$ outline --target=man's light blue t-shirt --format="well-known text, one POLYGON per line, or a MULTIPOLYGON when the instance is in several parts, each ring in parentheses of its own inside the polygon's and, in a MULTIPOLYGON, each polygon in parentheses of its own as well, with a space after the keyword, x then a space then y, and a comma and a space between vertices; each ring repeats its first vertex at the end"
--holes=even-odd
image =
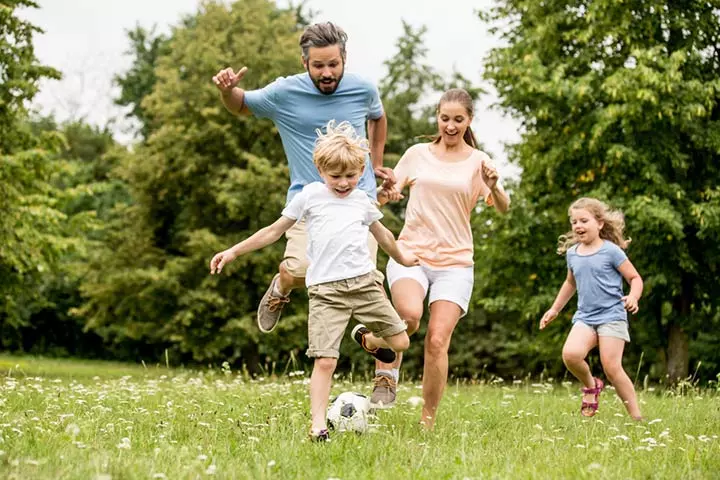
POLYGON ((567 252, 566 256, 568 268, 572 271, 576 281, 578 297, 578 307, 572 322, 581 321, 589 325, 598 325, 614 321, 627 320, 627 312, 621 299, 623 295, 623 278, 618 269, 627 258, 625 252, 618 246, 612 242, 605 240, 601 248, 593 254, 587 255, 578 255, 577 250, 578 245, 572 246, 567 252))
MULTIPOLYGON (((313 162, 313 151, 317 137, 316 129, 323 129, 332 118, 338 123, 345 121, 350 122, 359 136, 367 138, 366 123, 368 119, 378 119, 384 114, 377 88, 370 82, 352 73, 346 73, 341 80, 336 91, 331 95, 322 94, 315 86, 307 73, 279 78, 262 89, 245 92, 244 102, 256 117, 272 119, 277 127, 281 138, 288 162, 291 182, 287 197, 287 202, 306 185, 318 181, 323 181, 313 162)), ((368 155, 366 159, 366 167, 357 187, 363 190, 372 198, 376 199, 376 185, 374 171, 368 155)))

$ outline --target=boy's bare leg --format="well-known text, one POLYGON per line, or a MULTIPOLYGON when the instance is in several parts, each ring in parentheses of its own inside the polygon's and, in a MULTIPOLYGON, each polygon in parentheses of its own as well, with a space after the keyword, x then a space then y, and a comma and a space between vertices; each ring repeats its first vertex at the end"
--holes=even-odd
POLYGON ((324 429, 327 429, 326 416, 333 375, 337 364, 337 359, 325 357, 323 358, 316 358, 310 380, 310 398, 312 425, 312 432, 317 433, 324 429))

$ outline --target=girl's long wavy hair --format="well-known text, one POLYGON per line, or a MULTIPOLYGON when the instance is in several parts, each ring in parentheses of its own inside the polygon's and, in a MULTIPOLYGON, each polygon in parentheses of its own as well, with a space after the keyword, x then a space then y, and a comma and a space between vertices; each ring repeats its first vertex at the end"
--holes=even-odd
MULTIPOLYGON (((608 205, 601 201, 593 198, 583 197, 572 203, 568 210, 568 215, 571 216, 573 209, 584 209, 594 216, 595 219, 603 225, 599 233, 600 238, 613 242, 621 248, 625 250, 632 239, 624 239, 624 230, 625 226, 624 215, 618 210, 611 209, 608 205)), ((570 231, 559 237, 557 253, 562 255, 566 253, 568 249, 579 242, 571 229, 570 231)))

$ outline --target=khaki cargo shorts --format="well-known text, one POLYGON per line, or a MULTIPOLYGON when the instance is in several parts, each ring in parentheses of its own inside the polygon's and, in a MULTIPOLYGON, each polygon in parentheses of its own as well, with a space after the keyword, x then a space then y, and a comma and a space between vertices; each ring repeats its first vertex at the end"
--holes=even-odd
POLYGON ((308 287, 309 305, 308 331, 309 347, 306 353, 310 358, 323 357, 338 358, 340 345, 351 317, 362 323, 377 337, 384 338, 404 332, 407 327, 392 306, 374 272, 349 279, 334 281, 308 287))
MULTIPOLYGON (((287 241, 283 261, 287 270, 293 277, 300 278, 304 278, 308 267, 307 250, 307 236, 305 228, 305 222, 301 221, 293 225, 286 233, 286 237, 287 241)), ((373 235, 369 233, 368 238, 368 245, 371 261, 377 266, 377 259, 378 245, 373 235)), ((384 279, 381 272, 377 272, 381 284, 384 279)))

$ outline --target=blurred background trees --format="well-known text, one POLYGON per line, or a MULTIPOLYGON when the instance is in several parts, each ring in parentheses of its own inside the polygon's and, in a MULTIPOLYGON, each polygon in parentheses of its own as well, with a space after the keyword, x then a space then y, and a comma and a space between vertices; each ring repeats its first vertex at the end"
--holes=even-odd
MULTIPOLYGON (((1 343, 9 351, 158 362, 166 350, 174 363, 230 363, 258 373, 299 368, 305 363, 307 298, 297 290, 275 334, 261 335, 255 325, 255 308, 282 257, 283 242, 237 260, 220 278, 207 275, 210 256, 275 219, 281 210, 289 180, 285 157, 273 124, 266 120, 233 117, 223 109, 210 78, 221 66, 249 67, 243 86, 252 89, 300 71, 297 40, 313 15, 301 7, 283 8, 268 0, 241 0, 231 4, 207 2, 163 35, 141 25, 127 33, 132 66, 115 77, 119 92, 116 103, 126 106, 137 130, 132 148, 116 142, 109 127, 88 125, 82 119, 61 123, 26 111, 42 77, 58 78, 59 72, 36 62, 31 41, 36 28, 18 17, 15 9, 34 6, 29 0, 15 0, 0 8, 0 316, 1 343)), ((632 319, 626 367, 656 380, 685 378, 694 373, 709 380, 720 371, 720 319, 718 315, 718 241, 720 222, 719 162, 720 22, 714 2, 541 2, 502 0, 479 17, 505 41, 478 68, 500 96, 499 107, 522 122, 521 141, 509 147, 511 161, 522 169, 521 177, 505 183, 513 199, 510 213, 504 216, 480 205, 472 221, 476 246, 476 283, 471 312, 460 322, 451 349, 451 373, 459 377, 566 375, 559 355, 573 309, 573 302, 552 327, 540 334, 536 324, 565 277, 565 259, 555 254, 556 238, 567 230, 567 207, 577 196, 596 195, 626 212, 631 258, 647 282, 640 313, 632 319)), ((477 98, 483 91, 470 79, 437 71, 425 58, 424 29, 403 24, 404 31, 391 50, 379 87, 389 122, 386 163, 393 166, 407 147, 435 133, 435 103, 444 89, 460 85, 477 98)), ((363 372, 373 367, 368 357, 345 341, 341 368, 363 372)), ((406 356, 406 375, 421 375, 423 328, 406 356)), ((404 203, 384 208, 387 226, 399 234, 404 203)), ((482 124, 475 135, 483 141, 482 124)))

